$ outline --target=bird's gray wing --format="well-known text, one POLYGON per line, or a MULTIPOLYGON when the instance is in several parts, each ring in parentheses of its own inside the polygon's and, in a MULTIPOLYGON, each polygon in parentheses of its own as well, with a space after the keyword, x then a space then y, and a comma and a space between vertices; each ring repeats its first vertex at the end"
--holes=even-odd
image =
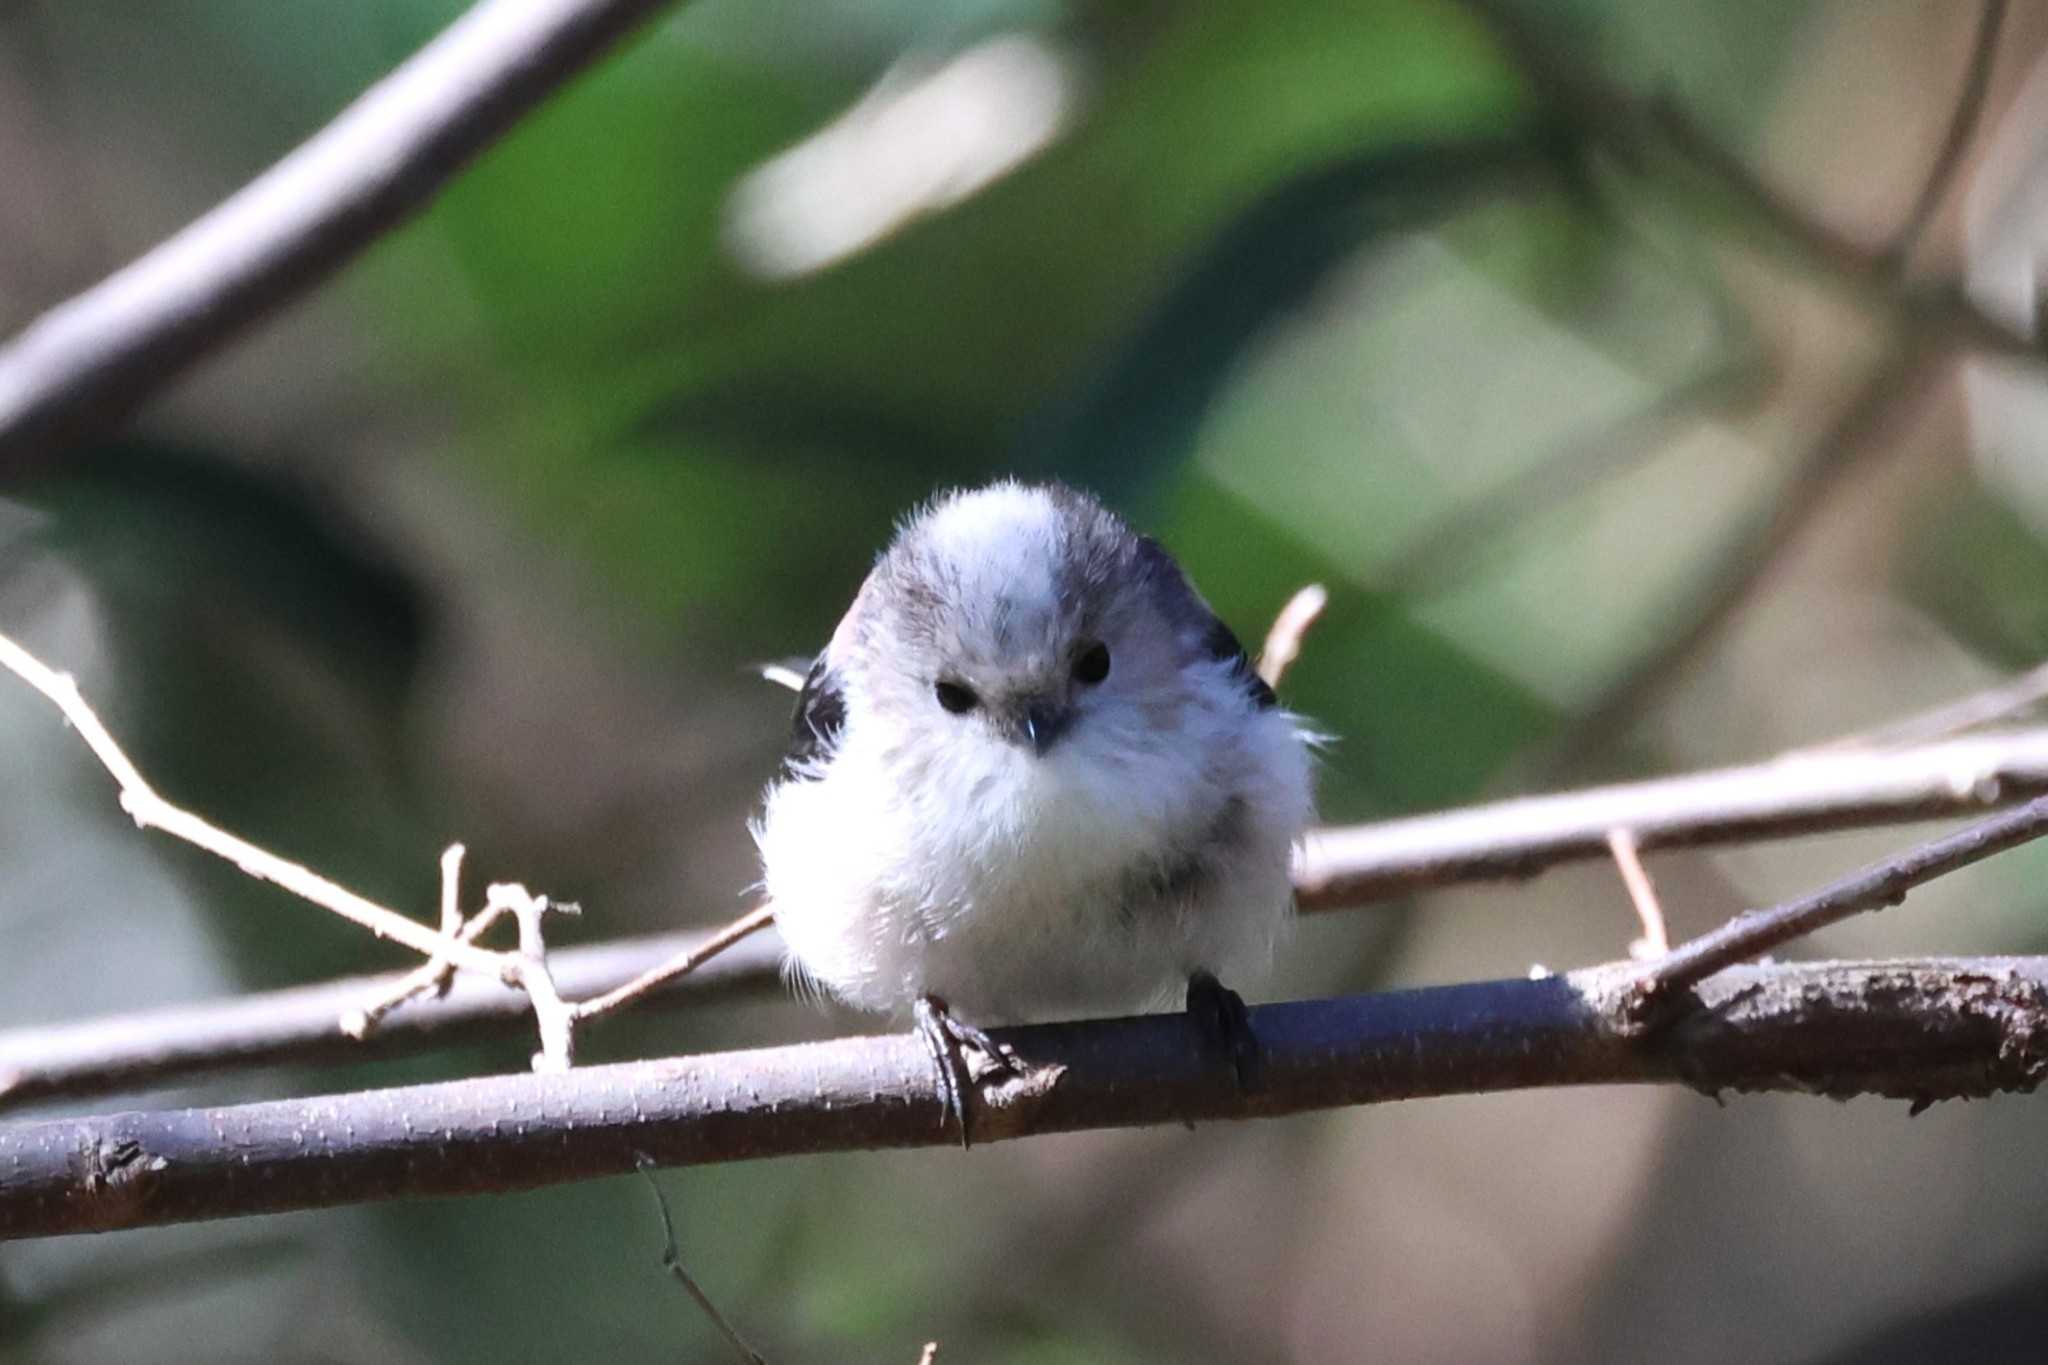
POLYGON ((1277 698, 1272 689, 1258 673, 1236 635, 1221 618, 1212 616, 1204 638, 1204 646, 1213 659, 1230 662, 1232 675, 1259 710, 1270 709, 1277 705, 1277 698))
POLYGON ((1232 676, 1258 710, 1277 706, 1276 694, 1258 674, 1237 636, 1193 587, 1173 556, 1155 538, 1139 535, 1130 541, 1136 572, 1151 585, 1162 612, 1182 630, 1182 639, 1199 639, 1198 648, 1213 660, 1229 663, 1232 676))
POLYGON ((783 780, 805 780, 817 778, 835 750, 846 719, 843 686, 836 672, 830 667, 827 654, 820 654, 805 676, 792 719, 790 737, 780 770, 783 780))

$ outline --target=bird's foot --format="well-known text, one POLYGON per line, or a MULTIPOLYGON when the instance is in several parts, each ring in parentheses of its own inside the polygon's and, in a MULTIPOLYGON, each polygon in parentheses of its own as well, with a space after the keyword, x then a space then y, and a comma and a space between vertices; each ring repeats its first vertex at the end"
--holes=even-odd
POLYGON ((1186 1002, 1187 1013, 1208 1048, 1231 1061, 1241 1091, 1250 1092, 1258 1087, 1262 1049, 1248 1021, 1248 1010, 1241 996, 1225 986, 1209 971, 1196 971, 1189 978, 1186 1002))
POLYGON ((996 1070, 1015 1072, 1020 1068, 1014 1050, 995 1042, 985 1031, 955 1019, 944 999, 934 995, 919 996, 914 1006, 914 1026, 938 1074, 942 1129, 949 1121, 957 1125, 963 1150, 971 1147, 966 1101, 974 1082, 964 1052, 969 1049, 984 1056, 996 1070))

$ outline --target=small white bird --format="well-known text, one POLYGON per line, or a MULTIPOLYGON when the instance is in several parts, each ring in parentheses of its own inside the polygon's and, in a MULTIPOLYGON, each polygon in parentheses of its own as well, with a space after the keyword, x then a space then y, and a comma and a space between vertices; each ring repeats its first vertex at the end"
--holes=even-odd
POLYGON ((803 683, 788 754, 755 830, 791 976, 856 1008, 912 1011, 940 1070, 943 1102, 965 1137, 963 1044, 1008 1064, 979 1028, 968 1026, 1157 1007, 1179 998, 1246 1077, 1253 1052, 1242 1001, 1217 980, 1264 971, 1289 917, 1291 851, 1313 813, 1309 737, 1253 670, 1238 640, 1205 603, 1165 549, 1086 495, 1066 487, 1002 483, 939 496, 903 522, 803 683))

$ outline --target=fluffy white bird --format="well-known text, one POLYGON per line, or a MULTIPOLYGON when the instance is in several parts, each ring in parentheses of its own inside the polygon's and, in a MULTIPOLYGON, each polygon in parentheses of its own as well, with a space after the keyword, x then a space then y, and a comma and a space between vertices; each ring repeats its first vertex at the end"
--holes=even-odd
POLYGON ((962 1044, 1004 1060, 977 1025, 1157 1007, 1179 997, 1246 1076, 1252 1048, 1241 999, 1218 983, 1264 971, 1290 916, 1290 853, 1313 813, 1309 737, 1253 670, 1237 638, 1204 602, 1167 551, 1088 496, 1067 487, 1004 483, 939 496, 903 522, 803 683, 788 754, 755 830, 793 977, 860 1009, 913 1012, 939 1067, 947 1109, 964 1130, 962 1044))

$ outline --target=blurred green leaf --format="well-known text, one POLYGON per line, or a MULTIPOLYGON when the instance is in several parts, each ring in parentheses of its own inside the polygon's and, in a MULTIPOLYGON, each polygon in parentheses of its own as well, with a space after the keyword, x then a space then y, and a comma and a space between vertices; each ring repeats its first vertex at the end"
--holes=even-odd
POLYGON ((1939 496, 1917 506, 1915 533, 1902 538, 1895 572, 1900 590, 1968 645, 1988 658, 2015 670, 2040 664, 2048 655, 2048 546, 2010 505, 1974 480, 1958 479, 1939 496))

